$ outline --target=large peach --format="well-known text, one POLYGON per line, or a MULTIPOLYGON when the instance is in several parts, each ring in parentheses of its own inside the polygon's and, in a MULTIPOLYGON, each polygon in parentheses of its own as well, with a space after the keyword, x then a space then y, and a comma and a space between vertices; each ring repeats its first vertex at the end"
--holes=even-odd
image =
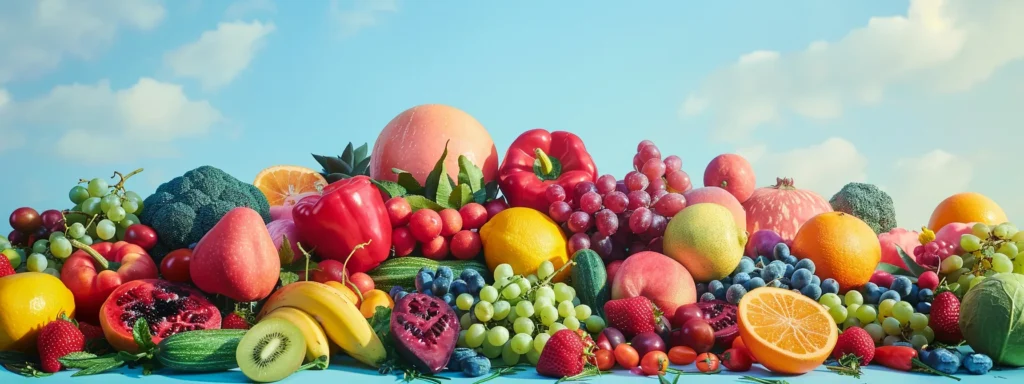
POLYGON ((371 156, 369 167, 372 179, 396 181, 398 176, 391 169, 397 168, 411 173, 422 185, 444 150, 447 141, 448 155, 445 162, 447 173, 454 180, 458 179, 458 158, 462 154, 480 168, 486 181, 491 181, 497 179, 498 155, 492 139, 488 132, 475 118, 463 111, 450 106, 437 104, 415 106, 403 112, 390 121, 377 138, 371 156))
POLYGON ((685 267, 673 259, 661 253, 645 251, 633 255, 627 258, 616 271, 612 284, 612 299, 617 299, 644 296, 651 300, 665 313, 671 316, 679 306, 696 302, 696 291, 694 282, 690 274, 685 267))

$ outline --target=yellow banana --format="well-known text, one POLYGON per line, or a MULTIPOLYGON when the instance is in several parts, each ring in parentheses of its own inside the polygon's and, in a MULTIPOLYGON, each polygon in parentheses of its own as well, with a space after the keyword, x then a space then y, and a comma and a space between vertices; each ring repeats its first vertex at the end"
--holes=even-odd
POLYGON ((386 358, 386 350, 366 319, 362 315, 358 308, 339 291, 324 284, 310 281, 301 281, 286 285, 273 294, 264 305, 259 318, 281 307, 291 307, 299 309, 310 315, 321 324, 328 337, 346 353, 362 363, 376 367, 386 358))
POLYGON ((279 318, 289 322, 297 326, 303 334, 306 344, 306 362, 313 361, 320 357, 324 356, 328 356, 328 364, 330 358, 333 354, 330 348, 329 342, 325 333, 321 326, 313 317, 299 309, 288 307, 282 307, 269 312, 263 319, 279 318))

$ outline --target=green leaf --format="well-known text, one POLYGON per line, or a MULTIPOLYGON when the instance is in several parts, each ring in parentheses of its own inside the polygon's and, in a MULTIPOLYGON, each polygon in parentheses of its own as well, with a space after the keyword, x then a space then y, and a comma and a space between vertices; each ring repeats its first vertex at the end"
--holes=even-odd
POLYGON ((289 284, 297 282, 300 278, 298 274, 294 272, 284 271, 280 274, 279 278, 281 286, 285 286, 289 284))
POLYGON ((905 269, 895 265, 887 263, 880 262, 875 270, 882 271, 889 273, 893 275, 908 276, 913 276, 913 274, 905 269))
POLYGON ((101 359, 109 359, 109 357, 105 357, 101 358, 94 354, 86 352, 74 352, 57 359, 64 367, 74 369, 83 369, 93 365, 96 360, 101 359))
POLYGON ((354 163, 362 162, 363 160, 368 158, 367 154, 369 149, 367 143, 365 143, 360 146, 354 150, 353 158, 355 159, 354 163))
POLYGON ((498 194, 499 188, 497 181, 491 181, 485 185, 486 195, 486 201, 488 201, 496 199, 498 194))
POLYGON ((412 174, 404 171, 396 173, 398 174, 398 179, 397 183, 401 186, 406 190, 407 194, 412 194, 421 195, 424 193, 424 189, 415 178, 412 174))
POLYGON ((381 181, 371 179, 371 181, 378 189, 384 193, 390 198, 404 196, 407 192, 406 188, 399 184, 395 182, 384 180, 379 180, 381 181))
POLYGON ((355 160, 353 144, 350 141, 345 148, 341 157, 344 162, 351 165, 355 163, 355 160))
POLYGON ((35 363, 22 362, 20 363, 3 364, 4 368, 14 373, 21 375, 21 376, 38 378, 50 376, 53 374, 40 371, 35 363))
POLYGON ((109 359, 97 360, 96 363, 73 374, 72 377, 84 376, 102 373, 114 369, 118 368, 124 365, 124 362, 113 358, 107 358, 109 359))
POLYGON ((928 270, 920 265, 912 258, 898 245, 896 245, 897 252, 901 258, 907 266, 907 270, 911 273, 913 277, 916 277, 928 270))
POLYGON ((451 192, 451 185, 447 185, 445 192, 446 192, 443 196, 439 196, 439 191, 442 187, 442 184, 448 184, 449 180, 447 177, 447 173, 445 165, 445 161, 448 153, 447 142, 446 143, 445 148, 442 154, 432 170, 428 175, 425 181, 425 196, 432 201, 439 202, 442 197, 446 201, 451 192))
POLYGON ((460 155, 458 159, 459 169, 458 181, 460 185, 468 185, 472 193, 483 188, 484 182, 484 178, 481 170, 464 155, 460 155))
POLYGON ((325 172, 329 174, 336 173, 341 173, 348 172, 350 169, 348 164, 341 159, 337 157, 329 156, 324 156, 313 154, 314 159, 322 166, 325 172))
POLYGON ((472 201, 479 204, 484 204, 487 200, 487 190, 485 189, 480 189, 475 191, 474 191, 472 195, 472 201))
POLYGON ((156 346, 152 341, 148 323, 144 318, 140 318, 134 323, 133 330, 133 339, 142 351, 151 349, 156 346))
POLYGON ((119 351, 116 356, 117 359, 124 362, 135 362, 141 359, 141 357, 139 356, 126 351, 119 351))
POLYGON ((435 202, 429 199, 424 196, 418 195, 409 195, 404 197, 412 208, 413 213, 414 212, 420 209, 429 209, 438 211, 444 208, 435 202))
POLYGON ((389 334, 392 309, 384 306, 377 306, 373 316, 369 321, 372 328, 379 338, 384 339, 389 334))
POLYGON ((294 251, 291 246, 290 240, 289 240, 287 235, 284 235, 282 241, 281 247, 279 249, 279 258, 281 262, 281 265, 287 265, 295 261, 294 255, 294 251))
POLYGON ((473 195, 470 189, 470 186, 466 184, 460 184, 453 192, 450 196, 449 201, 449 205, 451 208, 458 209, 472 201, 473 195))

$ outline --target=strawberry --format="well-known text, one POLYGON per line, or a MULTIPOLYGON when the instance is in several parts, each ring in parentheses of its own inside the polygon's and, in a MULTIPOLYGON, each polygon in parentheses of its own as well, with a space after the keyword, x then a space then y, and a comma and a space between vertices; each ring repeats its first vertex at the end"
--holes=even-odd
POLYGON ((15 274, 15 271, 11 264, 9 259, 5 255, 0 254, 0 278, 10 275, 15 274))
POLYGON ((940 293, 934 297, 930 313, 929 326, 934 332, 936 340, 949 344, 954 344, 959 342, 964 339, 959 327, 960 303, 959 299, 951 291, 945 291, 940 293))
POLYGON ((590 336, 582 336, 573 331, 565 329, 557 332, 546 343, 536 366, 537 372, 541 375, 558 378, 574 376, 583 372, 587 362, 587 356, 593 348, 592 340, 589 347, 585 341, 590 336))
POLYGON ((647 298, 642 296, 607 301, 604 308, 608 321, 608 325, 617 329, 623 333, 627 340, 640 333, 655 331, 656 324, 663 314, 654 303, 647 298))
POLYGON ((101 327, 83 322, 79 322, 78 327, 83 334, 86 340, 100 339, 105 338, 104 332, 101 327))
POLYGON ((247 320, 236 312, 232 312, 223 318, 221 328, 224 329, 237 329, 246 330, 250 328, 250 326, 247 320))
POLYGON ((37 340, 37 346, 41 363, 41 368, 44 372, 53 373, 60 371, 62 366, 58 359, 74 352, 83 352, 85 345, 85 337, 76 325, 63 314, 57 319, 47 324, 40 333, 37 340))
POLYGON ((844 331, 839 336, 836 344, 832 352, 832 357, 837 360, 847 355, 853 355, 857 357, 861 366, 865 366, 869 364, 873 358, 875 353, 875 347, 873 337, 862 328, 858 327, 850 327, 844 331))

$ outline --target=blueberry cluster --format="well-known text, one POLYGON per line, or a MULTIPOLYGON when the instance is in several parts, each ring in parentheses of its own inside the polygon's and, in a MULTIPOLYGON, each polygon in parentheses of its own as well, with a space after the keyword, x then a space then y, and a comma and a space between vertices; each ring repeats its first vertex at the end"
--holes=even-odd
POLYGON ((402 286, 394 286, 390 291, 391 297, 396 301, 412 292, 416 292, 441 298, 453 308, 455 308, 456 299, 460 294, 468 293, 478 298, 480 290, 486 285, 485 278, 473 269, 465 269, 456 280, 451 268, 447 266, 439 266, 436 271, 428 267, 424 267, 419 270, 415 279, 415 288, 409 292, 402 286))
POLYGON ((987 373, 993 366, 993 361, 989 356, 979 353, 972 353, 964 354, 958 350, 952 349, 939 348, 933 350, 923 349, 919 352, 921 361, 930 367, 938 371, 948 374, 955 374, 962 367, 971 374, 980 375, 987 373))
POLYGON ((480 355, 474 350, 470 348, 456 348, 449 360, 447 367, 448 371, 462 371, 465 376, 472 377, 477 377, 482 376, 490 372, 491 366, 490 360, 486 356, 480 355))
POLYGON ((879 304, 883 301, 890 299, 898 302, 905 301, 914 306, 916 312, 930 315, 931 303, 934 297, 934 293, 932 289, 921 289, 907 277, 903 276, 897 276, 893 280, 889 288, 881 287, 872 282, 867 283, 861 288, 864 298, 864 302, 870 304, 879 304))
POLYGON ((784 243, 779 243, 774 248, 772 255, 762 255, 755 258, 743 256, 731 275, 720 280, 697 284, 697 290, 701 301, 723 300, 736 305, 748 291, 765 286, 793 290, 816 301, 823 293, 838 293, 840 285, 833 279, 822 280, 814 274, 816 265, 809 259, 801 259, 791 254, 788 246, 784 243))

